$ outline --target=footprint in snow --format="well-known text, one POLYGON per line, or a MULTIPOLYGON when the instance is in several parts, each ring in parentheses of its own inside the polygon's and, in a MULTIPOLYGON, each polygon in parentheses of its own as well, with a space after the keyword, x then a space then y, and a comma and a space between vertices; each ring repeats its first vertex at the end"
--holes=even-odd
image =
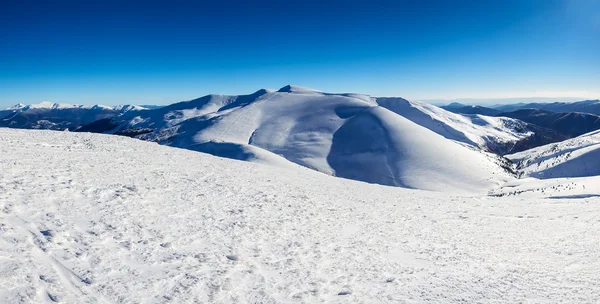
POLYGON ((44 236, 45 236, 48 241, 52 241, 52 239, 55 235, 55 233, 51 230, 43 230, 39 232, 44 236))
POLYGON ((239 257, 236 255, 226 255, 227 259, 232 260, 230 261, 235 261, 239 260, 239 257))
POLYGON ((47 291, 47 295, 49 299, 53 302, 59 302, 60 300, 58 296, 50 293, 48 292, 47 291))
POLYGON ((352 292, 350 291, 342 291, 338 293, 339 296, 343 296, 352 294, 352 292))

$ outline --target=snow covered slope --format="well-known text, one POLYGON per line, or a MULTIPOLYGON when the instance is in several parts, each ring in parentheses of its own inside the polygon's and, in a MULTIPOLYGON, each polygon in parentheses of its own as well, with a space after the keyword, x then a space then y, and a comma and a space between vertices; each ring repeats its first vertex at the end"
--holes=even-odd
POLYGON ((82 133, 0 129, 0 290, 0 303, 293 303, 391 303, 457 302, 476 303, 511 302, 552 303, 595 303, 600 297, 600 245, 596 240, 600 232, 598 198, 553 201, 512 197, 471 197, 382 186, 335 178, 302 168, 290 170, 221 158, 118 136, 82 133))
POLYGON ((145 111, 124 116, 125 120, 112 129, 110 133, 129 135, 177 147, 210 153, 219 156, 245 160, 261 158, 245 152, 262 150, 279 155, 292 162, 327 174, 374 183, 429 190, 483 192, 512 178, 501 166, 502 162, 498 158, 447 139, 379 105, 369 96, 353 94, 330 94, 288 85, 278 91, 261 90, 251 95, 236 96, 211 95, 195 100, 176 104, 152 111, 145 111))
POLYGON ((68 129, 73 130, 98 120, 114 118, 128 111, 140 111, 147 108, 131 105, 123 105, 112 107, 101 105, 81 105, 63 104, 47 102, 29 105, 19 104, 0 111, 0 127, 4 127, 28 129, 42 129, 61 130, 68 129))
POLYGON ((571 198, 576 199, 580 199, 600 197, 600 176, 590 176, 588 177, 564 178, 541 179, 531 178, 520 179, 511 181, 500 187, 490 191, 489 195, 496 196, 513 196, 536 197, 540 197, 556 199, 571 198))
POLYGON ((506 156, 517 164, 517 169, 521 175, 534 177, 544 179, 550 178, 573 177, 579 177, 600 175, 600 131, 595 131, 561 142, 543 146, 506 156))
POLYGON ((386 108, 402 116, 447 138, 500 154, 504 154, 512 149, 516 143, 534 135, 534 131, 540 131, 528 124, 519 120, 505 117, 493 117, 481 115, 467 115, 457 114, 427 103, 421 102, 410 101, 400 98, 377 98, 377 103, 381 106, 386 108))

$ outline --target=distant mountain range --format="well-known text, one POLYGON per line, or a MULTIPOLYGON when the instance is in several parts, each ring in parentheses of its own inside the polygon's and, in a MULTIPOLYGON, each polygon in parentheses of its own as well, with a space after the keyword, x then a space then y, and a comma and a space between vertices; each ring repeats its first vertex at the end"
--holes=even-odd
POLYGON ((517 110, 522 109, 536 109, 557 112, 565 113, 572 112, 587 113, 591 114, 600 115, 600 100, 588 100, 573 102, 564 102, 542 103, 522 103, 501 105, 493 106, 493 108, 502 112, 508 112, 517 110))
POLYGON ((539 126, 557 131, 570 137, 574 137, 593 131, 600 129, 600 116, 592 114, 582 113, 577 112, 559 113, 537 109, 522 109, 511 112, 498 113, 497 116, 510 117, 531 123, 539 126))
POLYGON ((586 113, 600 115, 600 100, 588 100, 572 102, 527 103, 519 103, 503 104, 490 106, 472 105, 468 105, 457 102, 453 102, 447 105, 444 105, 440 107, 455 113, 470 114, 495 115, 505 112, 510 112, 522 109, 536 109, 562 113, 575 112, 586 113))
POLYGON ((28 105, 18 104, 0 111, 0 127, 21 128, 28 129, 75 130, 80 127, 102 119, 109 119, 130 111, 137 111, 146 110, 149 108, 133 105, 122 105, 113 107, 101 105, 77 105, 42 102, 43 103, 28 105))
POLYGON ((550 103, 546 104, 538 103, 506 105, 491 108, 454 103, 441 107, 447 110, 455 113, 466 114, 479 114, 500 117, 508 117, 516 119, 545 128, 553 130, 569 138, 575 137, 586 133, 600 129, 600 116, 592 113, 596 111, 600 112, 600 101, 596 100, 590 100, 581 102, 567 103, 550 103))
POLYGON ((461 114, 477 114, 490 116, 494 116, 502 112, 502 111, 496 109, 475 105, 465 105, 457 102, 453 102, 453 103, 440 107, 451 112, 461 114))

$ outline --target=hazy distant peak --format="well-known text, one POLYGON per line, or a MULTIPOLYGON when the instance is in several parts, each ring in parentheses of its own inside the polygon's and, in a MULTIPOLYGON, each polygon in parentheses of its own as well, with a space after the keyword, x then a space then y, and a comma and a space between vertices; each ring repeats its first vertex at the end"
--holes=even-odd
POLYGON ((449 108, 459 108, 467 106, 467 105, 457 102, 453 102, 444 107, 449 108))

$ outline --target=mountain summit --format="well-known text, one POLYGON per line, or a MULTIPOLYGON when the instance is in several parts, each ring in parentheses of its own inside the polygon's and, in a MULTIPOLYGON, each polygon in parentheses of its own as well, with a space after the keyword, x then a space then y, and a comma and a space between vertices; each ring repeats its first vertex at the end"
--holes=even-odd
POLYGON ((277 92, 284 93, 315 93, 319 91, 312 89, 299 86, 290 85, 286 85, 278 90, 277 92))

